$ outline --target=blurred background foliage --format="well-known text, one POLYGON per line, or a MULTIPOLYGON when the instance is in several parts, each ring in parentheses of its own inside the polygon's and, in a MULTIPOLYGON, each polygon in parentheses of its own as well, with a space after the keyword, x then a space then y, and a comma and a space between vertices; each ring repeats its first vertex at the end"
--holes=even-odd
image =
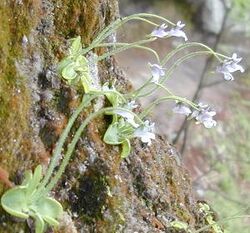
MULTIPOLYGON (((190 41, 202 42, 215 48, 220 52, 231 55, 235 51, 243 60, 243 65, 246 71, 244 74, 237 74, 234 82, 226 82, 213 72, 216 64, 207 59, 201 58, 190 61, 178 68, 174 76, 167 84, 170 89, 181 96, 191 98, 197 90, 197 85, 205 69, 204 84, 199 91, 199 101, 211 104, 217 111, 218 126, 214 129, 208 130, 194 124, 190 124, 187 132, 181 131, 180 136, 175 145, 182 153, 184 164, 192 176, 194 189, 199 200, 207 200, 213 209, 217 211, 221 223, 228 232, 235 232, 246 233, 250 232, 250 222, 249 217, 227 219, 237 215, 250 215, 250 80, 249 67, 250 43, 249 39, 250 31, 250 0, 146 0, 142 1, 122 0, 120 3, 121 15, 126 15, 137 12, 153 12, 164 16, 175 22, 181 20, 186 23, 186 30, 190 41), (221 23, 221 27, 213 28, 221 23)), ((148 78, 148 71, 147 64, 151 59, 148 54, 136 50, 132 50, 116 57, 134 85, 138 87, 148 78)), ((166 136, 171 142, 179 132, 184 119, 171 113, 171 104, 157 107, 152 117, 158 125, 158 132, 166 136)), ((132 23, 128 29, 120 31, 119 40, 139 39, 152 29, 139 23, 132 23)), ((163 41, 152 42, 152 47, 159 51, 162 56, 180 43, 174 40, 163 41)), ((154 100, 158 96, 152 96, 148 101, 141 103, 144 105, 154 100)))
MULTIPOLYGON (((228 105, 230 114, 230 120, 220 122, 219 129, 215 131, 207 131, 197 139, 197 142, 192 146, 200 148, 206 148, 204 155, 207 166, 205 170, 200 176, 195 178, 193 182, 198 194, 209 200, 213 207, 219 215, 219 219, 225 219, 236 214, 241 215, 249 215, 249 210, 250 196, 249 194, 250 188, 250 125, 249 108, 250 110, 250 101, 245 99, 245 94, 249 95, 250 80, 246 80, 242 83, 246 88, 240 92, 236 92, 228 105), (207 147, 207 141, 209 141, 211 146, 207 147)), ((248 217, 238 220, 236 219, 225 222, 224 227, 230 232, 238 232, 245 233, 249 232, 250 226, 248 217)))
POLYGON ((232 18, 239 22, 241 22, 246 28, 246 33, 249 37, 250 35, 250 23, 249 25, 250 19, 250 0, 233 0, 232 5, 232 18))

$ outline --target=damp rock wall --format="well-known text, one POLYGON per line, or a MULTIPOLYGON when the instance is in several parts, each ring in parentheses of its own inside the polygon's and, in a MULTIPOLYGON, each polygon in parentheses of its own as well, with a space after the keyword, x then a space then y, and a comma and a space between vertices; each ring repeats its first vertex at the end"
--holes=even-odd
MULTIPOLYGON (((67 47, 67 39, 80 35, 85 45, 89 44, 99 31, 119 16, 117 0, 1 0, 0 8, 0 116, 0 195, 12 185, 18 184, 22 181, 25 170, 34 169, 38 164, 42 164, 45 172, 57 140, 66 124, 69 117, 77 106, 81 97, 81 93, 67 86, 56 73, 56 65, 64 55, 67 47)), ((192 193, 190 180, 186 170, 182 167, 178 153, 164 138, 159 135, 151 147, 146 147, 138 140, 133 141, 133 151, 129 157, 123 161, 120 157, 120 147, 107 145, 101 140, 109 121, 106 117, 100 117, 90 124, 79 142, 69 165, 57 186, 51 194, 62 203, 65 211, 57 230, 50 229, 46 232, 101 232, 105 233, 120 232, 132 233, 137 232, 184 232, 170 226, 170 222, 174 220, 182 221, 198 229, 206 224, 192 193)), ((118 68, 114 58, 109 58, 98 64, 98 72, 94 72, 100 83, 116 80, 117 88, 125 93, 132 88, 122 71, 118 68)), ((34 232, 34 224, 31 219, 24 221, 10 216, 0 208, 0 233, 34 232)), ((93 110, 90 106, 81 116, 79 121, 87 116, 93 110)), ((103 54, 103 49, 93 51, 98 54, 103 54)), ((106 104, 103 99, 101 104, 106 104)))

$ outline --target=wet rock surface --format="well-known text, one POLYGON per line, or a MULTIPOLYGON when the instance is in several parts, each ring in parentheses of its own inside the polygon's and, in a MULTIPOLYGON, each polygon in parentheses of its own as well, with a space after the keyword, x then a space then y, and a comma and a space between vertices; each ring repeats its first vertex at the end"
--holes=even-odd
MULTIPOLYGON (((80 1, 63 0, 11 1, 3 0, 0 4, 0 12, 3 18, 1 25, 0 46, 1 51, 0 60, 1 67, 0 80, 0 118, 1 122, 0 165, 9 175, 11 181, 17 184, 21 182, 25 170, 34 168, 38 164, 43 164, 45 171, 58 138, 66 124, 69 117, 78 104, 81 94, 77 90, 71 89, 59 79, 56 73, 56 64, 63 56, 67 45, 66 40, 81 34, 84 44, 88 44, 104 26, 108 24, 118 16, 117 0, 105 0, 101 1, 93 0, 80 1)), ((181 232, 170 227, 170 221, 177 220, 185 222, 192 227, 199 228, 205 224, 201 217, 196 201, 193 197, 188 174, 182 167, 178 153, 162 138, 158 137, 154 144, 149 148, 135 140, 133 153, 125 160, 121 160, 119 147, 106 145, 101 139, 109 121, 101 116, 89 125, 86 133, 79 142, 78 146, 64 175, 52 194, 63 203, 65 214, 62 219, 58 232, 151 232, 181 232)), ((98 75, 100 83, 116 80, 117 88, 125 92, 132 88, 114 60, 110 58, 98 65, 98 75)), ((25 221, 11 217, 1 209, 0 226, 0 233, 34 232, 34 225, 31 220, 25 221)), ((93 108, 89 107, 82 115, 80 120, 84 119, 93 108)), ((0 187, 1 194, 8 188, 1 182, 0 187)), ((96 50, 96 54, 102 54, 103 50, 96 50)))

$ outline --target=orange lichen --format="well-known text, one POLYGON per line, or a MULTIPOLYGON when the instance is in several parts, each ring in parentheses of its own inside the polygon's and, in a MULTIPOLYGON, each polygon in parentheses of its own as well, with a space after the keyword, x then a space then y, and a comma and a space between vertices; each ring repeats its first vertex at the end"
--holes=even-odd
POLYGON ((6 186, 10 188, 14 186, 13 184, 9 179, 9 175, 8 171, 7 171, 0 166, 0 182, 4 183, 6 186))

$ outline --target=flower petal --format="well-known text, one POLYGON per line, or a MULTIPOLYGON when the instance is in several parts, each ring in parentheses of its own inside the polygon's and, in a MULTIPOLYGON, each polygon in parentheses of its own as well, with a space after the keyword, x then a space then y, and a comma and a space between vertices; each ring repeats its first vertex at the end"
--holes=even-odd
POLYGON ((157 64, 153 64, 149 63, 150 68, 151 72, 153 79, 152 77, 152 82, 157 83, 159 82, 160 77, 164 76, 165 74, 165 68, 164 68, 161 66, 157 64))
POLYGON ((183 104, 181 103, 177 103, 173 109, 173 112, 178 114, 182 114, 188 116, 192 113, 191 109, 183 104))
POLYGON ((151 34, 149 34, 153 37, 163 38, 164 37, 167 35, 165 30, 167 27, 167 25, 165 24, 163 24, 153 30, 151 34))
POLYGON ((134 135, 134 137, 139 137, 143 143, 148 143, 146 144, 151 145, 151 140, 153 139, 154 141, 155 137, 155 134, 153 133, 154 129, 154 123, 150 124, 150 122, 145 120, 144 125, 143 125, 135 130, 134 135))

